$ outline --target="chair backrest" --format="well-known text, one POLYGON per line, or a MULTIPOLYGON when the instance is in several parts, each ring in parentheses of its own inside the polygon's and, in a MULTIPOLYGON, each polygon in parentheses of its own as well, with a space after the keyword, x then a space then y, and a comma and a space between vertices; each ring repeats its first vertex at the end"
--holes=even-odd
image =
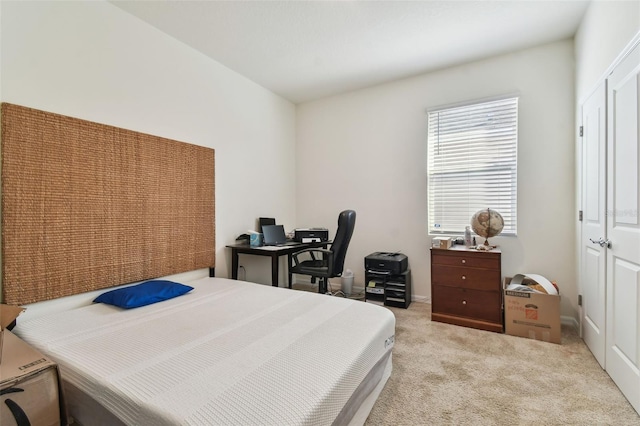
POLYGON ((345 210, 340 213, 338 220, 338 228, 335 237, 331 246, 331 250, 333 253, 333 274, 338 277, 343 271, 346 254, 348 246, 354 230, 356 218, 356 212, 352 210, 345 210))

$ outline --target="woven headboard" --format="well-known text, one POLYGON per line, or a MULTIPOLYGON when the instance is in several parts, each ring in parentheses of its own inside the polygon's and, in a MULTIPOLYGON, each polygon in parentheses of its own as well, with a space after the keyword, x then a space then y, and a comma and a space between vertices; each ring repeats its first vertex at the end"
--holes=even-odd
POLYGON ((2 163, 2 302, 9 304, 25 304, 202 268, 215 267, 214 149, 207 148, 20 106, 3 103, 1 109, 2 163))

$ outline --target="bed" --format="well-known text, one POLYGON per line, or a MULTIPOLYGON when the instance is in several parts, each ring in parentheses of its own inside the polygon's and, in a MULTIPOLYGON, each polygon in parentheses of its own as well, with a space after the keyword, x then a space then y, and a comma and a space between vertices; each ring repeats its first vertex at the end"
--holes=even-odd
POLYGON ((75 422, 86 425, 174 425, 178 424, 297 425, 363 424, 391 372, 395 319, 390 310, 364 302, 214 277, 216 257, 215 226, 215 157, 213 149, 17 105, 1 104, 2 158, 2 303, 28 306, 27 312, 19 318, 15 333, 59 364, 69 413, 75 422), (95 296, 109 290, 158 277, 177 277, 194 289, 175 298, 130 310, 93 302, 95 296))
POLYGON ((15 333, 59 363, 69 411, 74 420, 85 425, 194 425, 198 424, 251 425, 305 425, 362 424, 391 372, 391 352, 394 340, 395 318, 389 309, 358 301, 220 278, 203 278, 187 283, 195 289, 181 297, 134 309, 124 309, 98 303, 18 322, 15 333))

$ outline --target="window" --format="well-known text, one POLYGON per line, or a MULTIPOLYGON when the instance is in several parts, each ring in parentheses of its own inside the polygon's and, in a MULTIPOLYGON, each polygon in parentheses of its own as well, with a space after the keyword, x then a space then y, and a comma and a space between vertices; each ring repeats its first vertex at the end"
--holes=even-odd
POLYGON ((505 222, 502 235, 516 235, 517 167, 517 119, 518 97, 428 111, 428 225, 430 234, 462 233, 476 211, 488 208, 494 209, 501 214, 505 222))

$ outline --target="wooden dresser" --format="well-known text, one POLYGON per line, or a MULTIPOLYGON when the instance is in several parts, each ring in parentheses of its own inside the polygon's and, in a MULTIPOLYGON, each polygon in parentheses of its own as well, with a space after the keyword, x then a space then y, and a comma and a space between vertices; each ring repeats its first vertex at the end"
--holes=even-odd
POLYGON ((454 246, 449 249, 431 249, 431 281, 432 303, 432 320, 497 332, 503 332, 502 294, 501 287, 501 252, 498 248, 490 251, 480 251, 461 246, 454 246))

